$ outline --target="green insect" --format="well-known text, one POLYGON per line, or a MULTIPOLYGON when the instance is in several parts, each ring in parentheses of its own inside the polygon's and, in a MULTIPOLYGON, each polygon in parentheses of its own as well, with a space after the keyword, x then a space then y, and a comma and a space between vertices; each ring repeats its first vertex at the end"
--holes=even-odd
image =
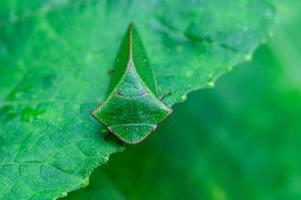
POLYGON ((109 94, 105 101, 96 109, 91 113, 95 118, 107 126, 108 130, 124 142, 130 144, 135 144, 141 142, 157 128, 157 125, 172 113, 172 109, 167 106, 161 101, 157 95, 157 91, 154 76, 149 64, 143 45, 136 29, 131 22, 124 37, 115 61, 114 69, 109 88, 109 94))

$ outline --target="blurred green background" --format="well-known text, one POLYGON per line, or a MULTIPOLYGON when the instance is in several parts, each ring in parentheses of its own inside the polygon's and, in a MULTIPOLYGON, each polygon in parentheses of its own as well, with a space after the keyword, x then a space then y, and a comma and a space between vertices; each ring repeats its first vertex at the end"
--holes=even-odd
POLYGON ((93 176, 89 187, 72 193, 68 198, 73 199, 209 199, 223 200, 228 199, 301 199, 301 72, 301 1, 293 1, 285 2, 279 1, 279 16, 273 38, 257 50, 251 62, 237 67, 230 73, 222 77, 217 83, 215 88, 192 93, 185 103, 179 104, 174 107, 175 112, 159 129, 142 144, 128 147, 125 152, 112 156, 108 164, 96 170, 93 176))

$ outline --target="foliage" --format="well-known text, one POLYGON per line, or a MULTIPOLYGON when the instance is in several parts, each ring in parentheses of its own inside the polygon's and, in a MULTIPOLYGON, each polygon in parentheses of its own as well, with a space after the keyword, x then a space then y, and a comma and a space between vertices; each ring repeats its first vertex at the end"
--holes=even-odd
POLYGON ((301 7, 300 2, 294 7, 285 9, 287 14, 292 13, 297 16, 290 15, 281 20, 286 22, 279 27, 274 38, 255 53, 253 61, 237 68, 230 74, 218 81, 217 87, 212 90, 203 90, 190 95, 186 103, 174 106, 176 112, 161 128, 142 145, 129 148, 123 153, 112 156, 109 164, 96 170, 91 181, 91 186, 78 192, 71 193, 69 199, 97 199, 90 196, 97 193, 94 189, 96 184, 101 184, 102 179, 107 179, 110 183, 110 189, 120 195, 118 199, 181 199, 212 199, 216 200, 235 199, 301 199, 301 193, 301 161, 300 157, 301 127, 301 97, 300 64, 301 40, 299 36, 301 15, 290 11, 301 7))
POLYGON ((173 1, 102 1, 98 0, 52 1, 17 1, 1 1, 0 6, 0 159, 0 199, 51 199, 66 195, 70 191, 87 185, 89 176, 94 168, 106 162, 111 154, 122 150, 123 146, 113 141, 107 142, 103 140, 104 128, 91 117, 90 113, 105 97, 110 77, 107 73, 112 64, 122 35, 129 21, 133 20, 137 25, 146 47, 150 61, 158 81, 159 94, 171 89, 172 94, 163 101, 169 105, 185 100, 188 92, 213 85, 216 78, 230 69, 235 65, 249 58, 254 49, 268 36, 275 12, 269 1, 255 0, 231 0, 226 2, 219 0, 189 1, 185 0, 173 1))

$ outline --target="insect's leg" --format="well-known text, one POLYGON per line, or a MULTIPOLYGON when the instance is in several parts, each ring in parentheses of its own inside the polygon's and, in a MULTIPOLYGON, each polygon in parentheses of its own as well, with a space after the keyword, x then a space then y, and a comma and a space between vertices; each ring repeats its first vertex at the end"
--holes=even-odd
POLYGON ((168 90, 166 91, 162 94, 159 96, 160 101, 161 100, 165 98, 167 96, 171 95, 172 94, 171 90, 168 90))
POLYGON ((108 72, 109 75, 111 76, 113 74, 114 70, 115 69, 110 69, 108 72))
POLYGON ((108 140, 112 135, 112 133, 108 131, 104 138, 104 140, 108 140))

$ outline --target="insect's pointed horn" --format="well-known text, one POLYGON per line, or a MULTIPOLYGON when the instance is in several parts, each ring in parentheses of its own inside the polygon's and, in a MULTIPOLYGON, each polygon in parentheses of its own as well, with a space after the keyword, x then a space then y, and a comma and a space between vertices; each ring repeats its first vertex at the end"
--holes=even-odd
POLYGON ((134 26, 134 23, 131 21, 128 26, 128 30, 133 30, 134 26))

